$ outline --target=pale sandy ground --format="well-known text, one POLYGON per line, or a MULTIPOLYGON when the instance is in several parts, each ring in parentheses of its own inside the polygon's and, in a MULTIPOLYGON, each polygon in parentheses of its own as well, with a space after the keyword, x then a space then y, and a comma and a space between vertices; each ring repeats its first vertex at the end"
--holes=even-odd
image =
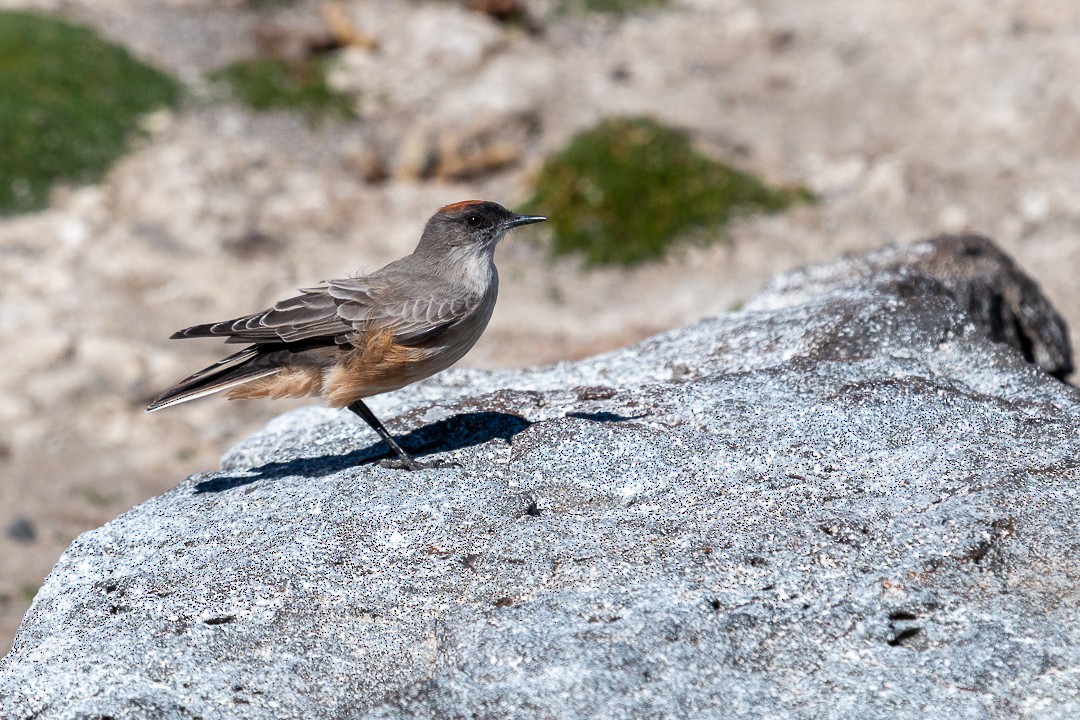
MULTIPOLYGON (((141 410, 150 397, 221 352, 213 342, 168 342, 169 332, 185 325, 254 311, 299 286, 376 267, 412 249, 426 216, 443 203, 480 196, 520 208, 539 163, 576 131, 611 113, 649 114, 688 129, 703 149, 779 182, 808 184, 822 201, 781 216, 744 221, 729 232, 732 243, 687 249, 658 264, 634 270, 581 271, 571 262, 550 263, 542 250, 543 231, 521 230, 499 250, 503 292, 489 331, 464 364, 485 367, 525 365, 590 354, 738 306, 773 272, 846 253, 949 231, 972 230, 992 236, 1034 276, 1074 329, 1080 323, 1080 7, 1071 0, 1004 0, 982 3, 802 0, 695 0, 621 19, 546 16, 547 5, 532 6, 547 32, 533 37, 447 3, 363 0, 343 5, 354 23, 380 40, 380 52, 346 51, 334 81, 361 92, 361 122, 314 124, 286 114, 262 115, 196 98, 182 113, 151 118, 151 135, 98 186, 57 191, 49 211, 0 221, 0 529, 26 517, 37 531, 32 544, 0 536, 0 647, 7 647, 33 590, 71 539, 200 469, 214 468, 222 451, 294 403, 227 403, 214 399, 147 416, 141 410), (488 141, 493 137, 521 154, 512 167, 465 181, 414 178, 417 148, 488 141), (373 185, 363 175, 381 163, 393 179, 373 185)), ((1 0, 0 5, 54 9, 98 27, 142 57, 197 83, 201 72, 252 52, 257 16, 241 4, 199 0, 79 0, 29 3, 1 0)), ((289 27, 321 27, 315 4, 300 3, 280 16, 289 27)))

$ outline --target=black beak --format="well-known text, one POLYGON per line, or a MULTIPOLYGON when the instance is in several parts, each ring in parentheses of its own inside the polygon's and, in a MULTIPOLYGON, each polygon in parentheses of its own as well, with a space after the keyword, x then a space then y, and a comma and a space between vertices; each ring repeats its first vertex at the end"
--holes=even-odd
POLYGON ((514 215, 513 218, 504 223, 504 228, 508 230, 515 227, 546 221, 548 219, 543 216, 514 215))

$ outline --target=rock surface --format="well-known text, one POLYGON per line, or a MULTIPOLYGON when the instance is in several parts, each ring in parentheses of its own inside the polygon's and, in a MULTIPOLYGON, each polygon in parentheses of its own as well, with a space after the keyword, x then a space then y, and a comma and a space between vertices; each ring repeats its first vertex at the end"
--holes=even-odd
POLYGON ((138 56, 186 80, 195 99, 175 114, 149 117, 146 135, 97 187, 58 188, 48 211, 0 221, 0 526, 26 516, 39 531, 32 545, 0 533, 0 652, 5 651, 34 591, 71 539, 170 487, 282 412, 282 404, 201 402, 146 417, 144 404, 175 380, 219 358, 219 344, 168 342, 179 326, 251 312, 318 280, 376 268, 412 249, 427 217, 443 203, 485 196, 522 211, 538 166, 577 132, 612 114, 645 114, 687 130, 702 151, 778 182, 808 185, 821 201, 778 216, 746 219, 729 228, 728 242, 696 247, 644 268, 582 271, 572 262, 548 262, 541 228, 524 231, 498 249, 503 288, 490 328, 464 362, 472 367, 510 367, 586 357, 738 307, 775 272, 940 232, 987 233, 1035 276, 1073 329, 1080 325, 1080 124, 1080 4, 1073 0, 1011 0, 967 4, 946 0, 679 0, 624 15, 559 12, 563 0, 528 0, 524 5, 543 31, 537 35, 440 0, 289 0, 0 0, 0 6, 46 10, 91 25, 138 56), (332 7, 380 44, 375 51, 353 46, 335 58, 332 82, 358 92, 359 121, 310 123, 301 114, 258 114, 238 105, 210 103, 203 73, 255 54, 277 27, 295 41, 328 30, 324 9, 332 7))
POLYGON ((221 471, 201 473, 73 542, 35 599, 10 654, 0 664, 0 716, 7 718, 112 718, 715 717, 1066 718, 1080 715, 1077 531, 1080 392, 1027 363, 1018 349, 994 341, 953 299, 963 294, 898 263, 890 269, 814 285, 788 276, 744 310, 654 337, 634 347, 578 362, 520 371, 455 370, 374 404, 407 446, 460 465, 410 474, 378 466, 384 448, 350 415, 316 408, 287 413, 225 455, 221 471))
POLYGON ((911 291, 933 294, 941 293, 940 283, 992 340, 1009 344, 1021 352, 1025 359, 1059 379, 1069 377, 1074 368, 1066 323, 1045 297, 1036 283, 1019 269, 1012 260, 987 238, 975 235, 944 235, 921 242, 904 246, 891 246, 878 251, 810 267, 775 277, 763 292, 746 305, 746 309, 773 309, 793 305, 857 277, 881 277, 890 273, 911 273, 925 280, 908 284, 911 291))

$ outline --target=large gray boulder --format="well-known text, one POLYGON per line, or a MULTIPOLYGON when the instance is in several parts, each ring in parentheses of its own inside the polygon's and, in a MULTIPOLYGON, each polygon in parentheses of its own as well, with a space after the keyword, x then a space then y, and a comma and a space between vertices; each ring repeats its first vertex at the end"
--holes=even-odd
POLYGON ((1080 718, 1080 567, 1077 563, 1080 393, 1023 359, 1031 341, 996 342, 955 300, 966 292, 902 260, 937 251, 964 265, 954 240, 894 252, 897 262, 865 272, 813 271, 779 280, 745 310, 664 334, 618 352, 546 368, 501 372, 455 371, 373 403, 408 447, 460 466, 414 473, 381 468, 382 445, 350 414, 314 408, 287 413, 225 455, 221 471, 201 473, 75 541, 40 590, 0 671, 0 715, 4 718, 761 718, 1080 718))

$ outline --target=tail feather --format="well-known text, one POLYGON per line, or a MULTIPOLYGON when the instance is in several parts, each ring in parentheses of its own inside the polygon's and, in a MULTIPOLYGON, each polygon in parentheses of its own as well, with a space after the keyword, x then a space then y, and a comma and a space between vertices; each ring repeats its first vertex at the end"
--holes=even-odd
POLYGON ((151 402, 145 412, 151 412, 232 388, 242 384, 280 372, 282 367, 252 363, 261 356, 257 347, 252 346, 225 358, 189 376, 151 402))
POLYGON ((256 358, 261 353, 256 346, 251 346, 219 360, 213 364, 194 373, 176 384, 176 388, 185 387, 210 376, 221 372, 226 369, 238 367, 256 358))
POLYGON ((282 368, 264 368, 237 375, 232 375, 218 382, 183 389, 178 387, 168 391, 148 405, 146 412, 152 412, 232 388, 280 372, 282 368))

